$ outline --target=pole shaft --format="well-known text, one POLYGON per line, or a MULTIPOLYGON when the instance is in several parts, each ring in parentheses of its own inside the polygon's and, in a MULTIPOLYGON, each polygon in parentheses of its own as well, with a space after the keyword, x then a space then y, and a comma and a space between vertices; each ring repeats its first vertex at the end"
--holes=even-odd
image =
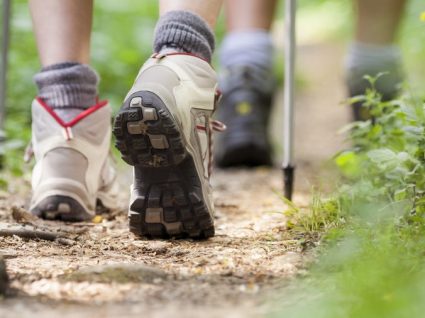
POLYGON ((1 54, 0 75, 0 131, 4 129, 5 111, 6 96, 7 86, 7 72, 9 47, 10 25, 11 5, 10 0, 3 0, 2 28, 1 54))
POLYGON ((285 77, 284 89, 283 136, 283 168, 293 166, 294 160, 294 146, 293 148, 294 140, 294 105, 295 83, 295 64, 296 60, 295 56, 296 52, 296 14, 297 0, 286 0, 285 15, 285 44, 284 48, 285 52, 285 67, 284 71, 285 77))

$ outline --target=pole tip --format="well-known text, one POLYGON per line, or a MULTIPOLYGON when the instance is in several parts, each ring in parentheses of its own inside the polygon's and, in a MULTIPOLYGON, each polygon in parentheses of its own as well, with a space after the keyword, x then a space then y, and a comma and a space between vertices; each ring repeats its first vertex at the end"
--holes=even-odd
POLYGON ((292 200, 293 191, 294 185, 294 172, 295 168, 296 167, 288 165, 290 166, 283 167, 283 171, 284 189, 284 195, 288 200, 292 200))

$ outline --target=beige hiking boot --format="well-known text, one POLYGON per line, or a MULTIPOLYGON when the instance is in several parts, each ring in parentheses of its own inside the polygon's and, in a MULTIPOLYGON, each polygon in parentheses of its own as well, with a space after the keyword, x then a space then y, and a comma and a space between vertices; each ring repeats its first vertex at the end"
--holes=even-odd
POLYGON ((213 220, 214 210, 209 180, 211 172, 211 146, 212 130, 222 130, 220 124, 211 120, 217 99, 217 82, 215 72, 207 62, 197 57, 186 54, 170 54, 166 55, 155 55, 144 64, 116 119, 113 131, 116 137, 116 147, 121 151, 122 157, 126 162, 134 167, 134 182, 131 188, 131 196, 129 212, 130 229, 134 234, 155 237, 210 237, 214 235, 214 227, 213 220))
POLYGON ((38 98, 32 103, 32 146, 36 161, 32 176, 32 186, 33 192, 30 209, 33 214, 48 219, 59 219, 67 221, 78 221, 91 219, 95 213, 98 198, 107 209, 114 209, 118 207, 118 187, 115 181, 116 175, 109 161, 109 152, 111 132, 111 109, 106 101, 98 103, 80 114, 70 122, 66 123, 61 120, 51 108, 38 98))

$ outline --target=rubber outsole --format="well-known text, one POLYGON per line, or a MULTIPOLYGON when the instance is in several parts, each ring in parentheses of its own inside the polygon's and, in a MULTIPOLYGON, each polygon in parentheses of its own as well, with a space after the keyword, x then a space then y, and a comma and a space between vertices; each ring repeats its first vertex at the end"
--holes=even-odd
POLYGON ((55 196, 50 196, 44 199, 31 209, 32 214, 41 218, 49 220, 59 220, 63 221, 74 222, 87 221, 92 219, 93 215, 87 212, 81 204, 72 198, 65 196, 57 195, 53 195, 55 196))
POLYGON ((129 215, 129 221, 130 231, 137 235, 155 238, 206 238, 214 236, 214 227, 213 220, 204 199, 200 180, 192 157, 186 149, 184 139, 180 130, 173 117, 164 103, 156 94, 148 91, 139 91, 131 95, 125 102, 115 119, 113 130, 116 140, 115 146, 121 153, 123 160, 134 167, 135 177, 129 215))

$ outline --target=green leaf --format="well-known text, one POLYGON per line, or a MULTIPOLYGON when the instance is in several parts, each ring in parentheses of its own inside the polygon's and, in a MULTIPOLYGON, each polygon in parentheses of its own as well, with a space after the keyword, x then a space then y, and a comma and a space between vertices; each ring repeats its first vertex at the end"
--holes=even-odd
POLYGON ((397 160, 397 154, 393 151, 389 149, 385 148, 384 149, 380 149, 372 150, 367 153, 367 156, 374 162, 378 164, 385 164, 392 161, 397 160))
POLYGON ((354 152, 352 151, 347 151, 342 153, 335 158, 335 161, 337 165, 345 176, 352 178, 358 176, 360 172, 360 159, 358 155, 354 152))
POLYGON ((395 191, 394 195, 394 199, 397 201, 401 201, 407 198, 407 188, 402 188, 404 189, 400 189, 396 191, 395 191))

